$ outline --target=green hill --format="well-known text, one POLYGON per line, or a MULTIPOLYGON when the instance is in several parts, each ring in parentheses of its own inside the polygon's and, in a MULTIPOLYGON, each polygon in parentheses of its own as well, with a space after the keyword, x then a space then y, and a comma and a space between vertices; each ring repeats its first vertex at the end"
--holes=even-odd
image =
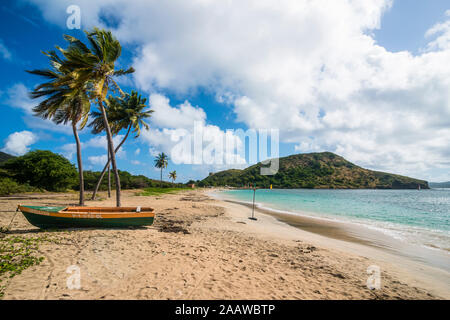
POLYGON ((15 158, 15 157, 6 153, 0 151, 0 163, 4 162, 10 159, 15 158))
POLYGON ((264 176, 260 175, 261 162, 243 170, 233 169, 219 172, 211 175, 199 182, 199 186, 223 186, 242 187, 254 183, 259 187, 268 188, 272 184, 274 188, 317 188, 350 189, 416 189, 419 185, 424 189, 428 189, 428 183, 425 181, 398 175, 370 170, 362 168, 346 160, 342 157, 330 152, 325 152, 321 153, 299 154, 280 158, 278 173, 272 176, 264 176))

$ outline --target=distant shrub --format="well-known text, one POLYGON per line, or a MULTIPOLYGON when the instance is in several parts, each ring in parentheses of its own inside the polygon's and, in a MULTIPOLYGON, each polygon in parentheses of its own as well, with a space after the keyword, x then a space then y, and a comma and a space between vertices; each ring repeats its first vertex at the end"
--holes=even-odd
MULTIPOLYGON (((152 187, 158 187, 162 186, 164 188, 180 187, 184 184, 170 183, 172 182, 163 181, 161 186, 161 181, 154 180, 142 175, 135 176, 126 171, 119 170, 119 174, 121 183, 121 189, 142 189, 152 187)), ((101 172, 91 171, 84 171, 85 190, 94 190, 100 176, 101 172)), ((101 183, 99 190, 103 191, 107 190, 108 186, 108 177, 106 173, 101 183)), ((111 171, 111 185, 113 190, 115 187, 115 180, 114 175, 111 171)), ((77 190, 80 188, 76 184, 73 189, 77 190)))
POLYGON ((0 196, 2 196, 19 193, 38 191, 39 189, 32 187, 28 185, 22 185, 13 180, 9 178, 0 177, 0 196))
POLYGON ((11 159, 2 164, 2 168, 6 169, 14 180, 21 184, 25 184, 50 191, 64 191, 73 188, 78 182, 77 175, 77 171, 74 165, 70 163, 67 159, 60 155, 55 154, 49 151, 36 150, 28 153, 23 156, 11 159))

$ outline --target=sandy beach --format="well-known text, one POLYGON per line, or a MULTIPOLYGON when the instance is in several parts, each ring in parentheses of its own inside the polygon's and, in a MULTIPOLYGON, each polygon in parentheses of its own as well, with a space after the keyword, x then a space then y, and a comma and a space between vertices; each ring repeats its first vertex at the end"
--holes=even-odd
MULTIPOLYGON (((43 232, 29 224, 19 212, 14 220, 9 233, 0 236, 33 238, 44 235, 50 240, 41 243, 36 254, 45 257, 41 264, 31 267, 11 279, 3 278, 4 294, 3 299, 450 299, 449 273, 444 270, 413 261, 351 239, 335 237, 303 230, 272 215, 258 211, 258 221, 248 220, 251 210, 246 206, 214 199, 203 190, 188 190, 179 193, 148 197, 136 196, 136 191, 123 191, 123 206, 150 206, 155 208, 156 218, 153 226, 144 228, 67 230, 43 232), (379 266, 381 271, 381 288, 373 291, 367 288, 367 268, 373 265, 379 266), (68 289, 66 280, 72 275, 66 272, 71 265, 80 269, 81 289, 68 289)), ((76 202, 77 194, 45 194, 14 196, 1 198, 0 225, 7 227, 18 204, 41 205, 65 205, 76 202)), ((114 199, 90 202, 86 205, 114 206, 114 199)))

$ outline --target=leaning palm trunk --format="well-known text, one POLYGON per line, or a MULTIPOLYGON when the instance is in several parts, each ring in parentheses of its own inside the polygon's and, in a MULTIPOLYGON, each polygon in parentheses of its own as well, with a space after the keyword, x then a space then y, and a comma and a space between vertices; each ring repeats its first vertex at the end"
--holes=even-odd
MULTIPOLYGON (((108 198, 111 198, 111 180, 110 159, 111 159, 109 147, 108 150, 108 168, 108 198)), ((102 178, 101 180, 100 178, 100 184, 101 182, 102 178)), ((95 199, 95 196, 94 197, 95 199)))
MULTIPOLYGON (((108 178, 111 178, 109 177, 110 173, 109 171, 111 160, 111 155, 108 151, 108 161, 106 165, 105 165, 100 177, 97 183, 94 191, 92 196, 92 200, 95 200, 96 194, 97 194, 102 181, 107 170, 108 170, 108 178)), ((128 129, 127 133, 124 138, 117 147, 114 152, 114 154, 116 154, 127 139, 131 130, 131 124, 128 129)), ((110 189, 110 182, 108 188, 110 189)))
POLYGON ((76 123, 72 121, 72 125, 74 136, 75 136, 77 151, 77 157, 79 176, 79 189, 80 187, 79 194, 80 192, 79 199, 79 204, 80 206, 84 206, 84 182, 83 169, 82 162, 81 149, 81 145, 77 130, 76 123))
MULTIPOLYGON (((119 207, 121 206, 121 192, 120 179, 118 171, 116 161, 115 154, 116 153, 112 152, 110 153, 111 157, 111 161, 115 177, 116 187, 116 206, 119 207)), ((98 103, 102 114, 108 142, 108 145, 110 150, 114 150, 114 145, 111 131, 107 117, 106 112, 104 108, 103 103, 101 99, 99 99, 98 103)))

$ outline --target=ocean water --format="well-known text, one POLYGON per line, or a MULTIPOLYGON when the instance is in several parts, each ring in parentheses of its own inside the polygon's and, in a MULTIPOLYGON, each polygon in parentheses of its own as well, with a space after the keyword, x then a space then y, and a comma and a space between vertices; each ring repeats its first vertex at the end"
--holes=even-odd
MULTIPOLYGON (((262 207, 283 211, 293 214, 297 214, 360 224, 366 227, 376 229, 397 239, 409 243, 445 251, 448 255, 450 251, 450 189, 412 190, 315 190, 296 189, 292 190, 256 190, 256 203, 262 207)), ((219 192, 222 198, 243 202, 252 202, 253 190, 230 190, 219 192)))

